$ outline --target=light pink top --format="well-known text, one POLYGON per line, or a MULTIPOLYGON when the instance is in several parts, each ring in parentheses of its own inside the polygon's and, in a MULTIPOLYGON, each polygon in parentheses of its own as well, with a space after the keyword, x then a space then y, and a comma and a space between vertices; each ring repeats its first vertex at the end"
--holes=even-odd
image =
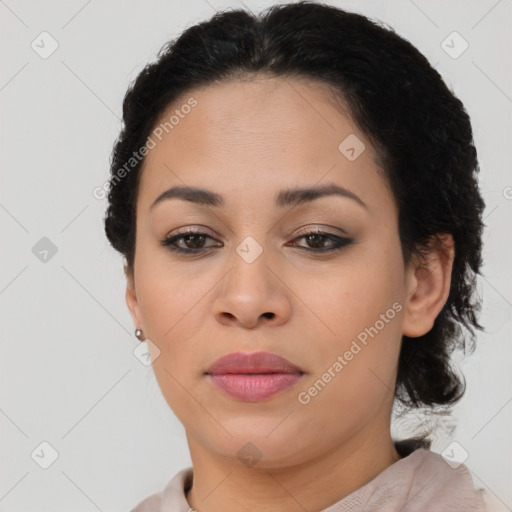
MULTIPOLYGON (((366 484, 320 512, 488 512, 484 499, 484 489, 475 490, 471 475, 466 466, 462 464, 455 469, 449 466, 442 456, 424 448, 419 448, 388 467, 366 484)), ((177 473, 168 483, 163 491, 150 496, 138 504, 131 512, 194 512, 187 501, 185 493, 191 486, 193 474, 192 466, 177 473)))

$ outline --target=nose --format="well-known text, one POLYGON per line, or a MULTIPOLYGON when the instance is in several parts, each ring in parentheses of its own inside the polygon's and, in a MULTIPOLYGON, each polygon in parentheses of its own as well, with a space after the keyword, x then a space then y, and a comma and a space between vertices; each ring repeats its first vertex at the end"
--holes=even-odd
POLYGON ((213 306, 216 320, 223 325, 237 325, 251 330, 261 325, 268 325, 277 326, 287 322, 291 313, 290 291, 276 269, 272 267, 269 261, 262 254, 254 261, 249 263, 240 258, 235 259, 234 265, 219 285, 217 294, 213 306))

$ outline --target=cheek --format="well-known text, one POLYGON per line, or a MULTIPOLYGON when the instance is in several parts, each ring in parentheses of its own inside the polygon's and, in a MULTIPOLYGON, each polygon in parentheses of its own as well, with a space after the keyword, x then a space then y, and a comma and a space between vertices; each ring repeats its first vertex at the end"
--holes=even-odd
POLYGON ((201 334, 201 328, 204 318, 200 318, 200 302, 206 292, 199 284, 194 284, 191 279, 177 276, 175 272, 154 267, 140 274, 139 303, 144 322, 148 329, 148 336, 154 344, 154 352, 159 354, 152 364, 154 374, 164 397, 170 407, 182 422, 199 413, 194 401, 189 398, 197 394, 195 387, 202 364, 198 360, 198 356, 201 352, 200 340, 205 338, 201 334))
POLYGON ((138 291, 139 303, 144 324, 147 330, 146 335, 154 345, 154 353, 158 353, 158 357, 153 360, 153 370, 165 397, 172 400, 179 399, 180 393, 173 376, 181 382, 183 378, 179 375, 184 369, 192 370, 197 368, 196 356, 197 352, 194 342, 201 321, 197 316, 198 310, 192 306, 201 299, 193 294, 183 285, 181 280, 174 280, 168 277, 164 279, 160 273, 157 277, 148 275, 140 280, 141 285, 138 291))
MULTIPOLYGON (((395 255, 371 248, 352 253, 355 257, 340 259, 339 263, 330 264, 323 273, 317 273, 313 276, 307 275, 297 276, 294 282, 294 294, 302 300, 296 303, 300 309, 307 308, 306 312, 316 330, 316 338, 320 335, 325 344, 337 346, 347 342, 372 325, 402 297, 400 284, 403 280, 401 266, 396 260, 395 255)), ((391 314, 395 317, 396 309, 392 309, 391 314)))
MULTIPOLYGON (((316 338, 322 346, 322 351, 312 354, 312 365, 317 369, 315 374, 308 382, 309 386, 317 380, 318 397, 313 400, 320 407, 334 407, 338 412, 346 406, 362 414, 383 401, 393 390, 396 366, 400 348, 403 304, 401 304, 400 285, 403 279, 400 266, 395 259, 395 255, 381 251, 369 251, 366 255, 360 254, 358 261, 329 274, 329 278, 319 281, 308 283, 311 292, 305 300, 322 322, 314 321, 317 328, 316 338)), ((305 294, 308 287, 304 287, 299 293, 305 294)))
POLYGON ((349 431, 359 428, 381 412, 393 399, 398 357, 400 348, 400 323, 399 316, 394 309, 390 309, 387 316, 388 324, 380 319, 362 327, 358 319, 347 317, 347 321, 340 320, 337 325, 341 331, 350 321, 350 329, 355 336, 341 334, 336 343, 331 343, 323 352, 321 362, 316 366, 317 370, 298 392, 304 392, 301 398, 300 407, 305 407, 304 414, 311 418, 319 418, 323 425, 331 425, 335 431, 340 424, 349 431))
POLYGON ((148 326, 152 331, 156 340, 163 340, 167 332, 171 336, 174 331, 182 329, 182 324, 190 322, 189 317, 194 315, 194 305, 198 304, 208 291, 204 278, 200 280, 193 274, 188 275, 186 267, 182 265, 173 265, 169 256, 165 254, 165 250, 157 249, 148 254, 146 258, 140 257, 137 273, 137 294, 142 315, 148 326))

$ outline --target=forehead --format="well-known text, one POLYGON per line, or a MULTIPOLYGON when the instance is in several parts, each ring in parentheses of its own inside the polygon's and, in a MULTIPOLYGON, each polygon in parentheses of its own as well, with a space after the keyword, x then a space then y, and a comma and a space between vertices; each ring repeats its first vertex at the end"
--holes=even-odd
POLYGON ((264 194, 291 186, 311 186, 324 180, 352 189, 359 195, 364 195, 365 188, 371 193, 372 187, 383 186, 373 147, 343 107, 342 101, 335 101, 332 89, 320 82, 296 78, 252 77, 228 81, 193 89, 183 94, 166 109, 155 126, 160 128, 160 137, 152 136, 155 144, 146 157, 143 165, 139 191, 143 201, 153 199, 165 188, 173 185, 198 186, 220 191, 249 189, 264 194), (360 153, 353 161, 344 154, 347 144, 360 153))
POLYGON ((339 109, 344 107, 341 97, 335 105, 333 89, 323 83, 302 78, 257 76, 225 81, 194 89, 183 94, 168 107, 161 118, 164 122, 174 113, 188 109, 185 104, 193 98, 198 104, 181 118, 179 122, 169 133, 170 138, 186 138, 190 145, 200 143, 203 148, 207 143, 247 144, 248 148, 256 151, 262 142, 268 147, 274 147, 288 140, 302 146, 303 138, 308 137, 318 144, 318 140, 326 131, 342 133, 349 128, 353 133, 356 128, 345 107, 346 112, 341 113, 339 109))

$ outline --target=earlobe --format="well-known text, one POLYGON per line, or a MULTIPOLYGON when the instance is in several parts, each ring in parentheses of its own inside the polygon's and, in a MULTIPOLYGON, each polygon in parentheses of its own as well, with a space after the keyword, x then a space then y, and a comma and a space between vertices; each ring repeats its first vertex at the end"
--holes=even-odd
POLYGON ((410 337, 418 337, 424 335, 432 329, 435 320, 445 304, 449 296, 454 254, 454 244, 451 235, 443 234, 431 239, 423 258, 414 258, 407 270, 405 308, 403 327, 403 335, 410 337))

